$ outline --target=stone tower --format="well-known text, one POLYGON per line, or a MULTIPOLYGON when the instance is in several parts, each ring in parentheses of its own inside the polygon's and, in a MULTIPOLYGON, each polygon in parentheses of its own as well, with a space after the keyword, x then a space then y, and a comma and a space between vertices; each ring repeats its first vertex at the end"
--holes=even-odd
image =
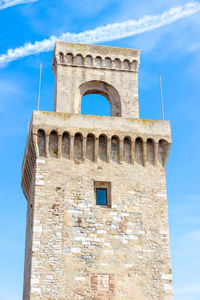
POLYGON ((55 48, 53 58, 53 69, 55 77, 55 112, 34 111, 28 137, 22 169, 22 186, 27 202, 27 214, 26 245, 23 300, 143 300, 148 299, 167 300, 172 299, 171 264, 170 259, 167 202, 165 176, 165 168, 171 142, 170 122, 166 121, 145 120, 139 119, 138 96, 138 72, 140 59, 138 50, 57 42, 55 48), (105 96, 111 105, 111 117, 80 114, 81 99, 85 94, 97 93, 105 96))

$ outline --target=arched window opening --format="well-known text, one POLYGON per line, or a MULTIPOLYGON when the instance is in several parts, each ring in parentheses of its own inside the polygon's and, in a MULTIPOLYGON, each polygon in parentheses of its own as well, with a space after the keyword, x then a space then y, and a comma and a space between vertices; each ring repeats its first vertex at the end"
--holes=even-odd
POLYGON ((100 135, 99 138, 99 159, 106 162, 107 160, 107 139, 105 135, 100 135))
POLYGON ((83 59, 82 55, 78 54, 77 54, 75 58, 76 62, 77 65, 82 66, 83 64, 83 59))
POLYGON ((106 57, 105 60, 105 67, 110 68, 112 67, 112 62, 110 58, 108 57, 106 57))
POLYGON ((37 141, 39 152, 39 156, 44 157, 45 155, 45 131, 41 129, 39 129, 37 133, 37 141))
POLYGON ((121 101, 120 96, 118 92, 115 87, 105 82, 97 80, 91 80, 93 81, 88 81, 80 85, 76 92, 75 99, 75 113, 80 113, 99 115, 110 115, 116 117, 121 117, 121 101), (86 100, 86 96, 90 100, 86 102, 90 103, 85 107, 84 103, 87 103, 83 100, 86 100), (104 107, 107 103, 107 108, 104 107), (104 100, 107 98, 108 102, 104 100), (104 101, 104 106, 103 104, 104 101))
POLYGON ((123 152, 123 160, 127 163, 131 163, 131 139, 129 137, 125 137, 124 139, 123 152))
POLYGON ((66 56, 66 60, 68 64, 73 64, 73 55, 70 53, 69 52, 66 56))
POLYGON ((136 71, 137 69, 137 61, 135 59, 131 64, 131 70, 136 71))
POLYGON ((93 65, 93 61, 92 56, 88 56, 90 55, 86 56, 85 63, 87 66, 92 66, 93 65))
POLYGON ((81 113, 84 114, 93 115, 97 115, 110 116, 111 114, 111 109, 110 104, 106 98, 106 97, 103 96, 98 94, 89 94, 84 96, 83 97, 81 103, 81 113))
POLYGON ((57 158, 58 156, 58 135, 56 131, 51 131, 49 138, 49 153, 52 157, 57 158))
POLYGON ((142 165, 143 165, 143 142, 141 138, 137 138, 135 141, 135 158, 136 162, 142 165))
POLYGON ((123 63, 124 67, 124 70, 130 70, 130 64, 129 60, 127 60, 125 59, 123 63))
POLYGON ((75 161, 82 161, 83 157, 83 138, 81 134, 80 133, 76 133, 78 134, 75 134, 74 143, 74 157, 75 161))
POLYGON ((98 56, 95 58, 95 65, 98 67, 102 67, 102 58, 98 56))
POLYGON ((62 138, 62 157, 67 158, 65 159, 70 159, 70 138, 69 133, 65 132, 64 131, 62 138))
POLYGON ((119 163, 119 138, 117 136, 113 136, 111 140, 111 160, 114 162, 119 163))
POLYGON ((147 161, 153 165, 154 165, 155 159, 154 143, 152 139, 147 139, 147 161))
POLYGON ((60 52, 59 55, 60 63, 64 63, 64 56, 62 52, 60 52))
POLYGON ((114 67, 118 69, 121 69, 121 63, 120 59, 116 58, 114 62, 114 67))
POLYGON ((90 134, 87 135, 86 151, 86 158, 89 160, 94 162, 94 158, 95 144, 95 139, 94 135, 90 134))
POLYGON ((165 166, 165 163, 167 159, 169 151, 169 144, 168 142, 164 140, 160 140, 159 142, 158 151, 158 160, 163 167, 165 166))

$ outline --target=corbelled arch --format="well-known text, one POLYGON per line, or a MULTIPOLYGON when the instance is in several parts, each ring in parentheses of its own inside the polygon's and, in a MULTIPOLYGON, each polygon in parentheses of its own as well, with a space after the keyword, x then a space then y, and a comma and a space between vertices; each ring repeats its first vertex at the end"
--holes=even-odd
POLYGON ((111 108, 111 116, 120 117, 121 117, 122 113, 121 108, 121 101, 120 96, 117 90, 111 85, 103 81, 96 80, 92 80, 84 83, 80 85, 76 93, 75 100, 75 113, 80 113, 81 111, 81 101, 83 96, 90 94, 99 94, 103 96, 109 101, 111 108))

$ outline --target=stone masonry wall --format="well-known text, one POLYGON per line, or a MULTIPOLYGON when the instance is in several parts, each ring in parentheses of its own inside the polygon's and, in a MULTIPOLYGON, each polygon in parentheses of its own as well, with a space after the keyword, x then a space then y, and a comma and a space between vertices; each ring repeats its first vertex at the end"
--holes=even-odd
MULTIPOLYGON (((30 288, 31 272, 33 271, 32 266, 32 252, 34 248, 32 244, 33 232, 33 225, 35 196, 35 176, 33 176, 31 182, 31 184, 28 197, 29 201, 27 201, 27 209, 26 230, 26 250, 25 254, 24 271, 24 280, 23 295, 23 299, 30 299, 30 288)), ((32 274, 32 281, 33 283, 34 276, 36 276, 32 274)), ((33 172, 35 175, 35 168, 33 172)))
POLYGON ((55 86, 54 109, 57 112, 62 112, 79 114, 81 111, 81 99, 85 94, 92 93, 96 93, 104 95, 111 104, 111 116, 117 116, 139 118, 138 92, 138 74, 140 59, 140 55, 139 50, 129 49, 125 49, 114 47, 68 43, 64 42, 57 42, 55 48, 53 58, 53 69, 55 77, 55 86))
POLYGON ((92 45, 86 45, 56 42, 53 58, 53 68, 55 80, 54 112, 34 111, 30 127, 22 168, 22 188, 27 201, 27 225, 24 288, 23 300, 172 300, 172 286, 165 175, 164 167, 167 160, 171 143, 170 123, 166 121, 146 120, 139 119, 138 91, 138 73, 140 61, 140 54, 138 50, 92 45), (111 117, 81 115, 81 100, 84 95, 95 93, 100 94, 106 97, 111 107, 111 117), (96 205, 96 188, 99 193, 104 193, 107 187, 107 206, 96 205))
POLYGON ((168 225, 165 174, 164 168, 160 164, 156 167, 149 163, 144 167, 136 161, 134 165, 126 163, 121 164, 101 162, 93 163, 87 159, 83 165, 63 158, 58 159, 51 157, 47 159, 37 159, 34 207, 31 278, 30 287, 30 296, 24 296, 24 300, 62 300, 66 299, 75 300, 112 300, 116 299, 137 300, 153 299, 166 300, 172 299, 168 225), (102 181, 111 182, 111 208, 103 207, 95 205, 94 181, 102 181))

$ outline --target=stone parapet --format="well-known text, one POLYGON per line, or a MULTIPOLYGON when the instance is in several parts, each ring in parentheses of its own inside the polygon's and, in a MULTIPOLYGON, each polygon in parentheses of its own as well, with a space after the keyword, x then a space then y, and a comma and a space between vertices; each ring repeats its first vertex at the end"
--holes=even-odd
POLYGON ((75 67, 93 68, 110 69, 114 71, 138 72, 139 65, 140 61, 140 52, 139 50, 123 48, 112 47, 93 45, 82 44, 78 44, 62 42, 57 42, 54 52, 53 59, 53 68, 57 64, 67 65, 75 67))
POLYGON ((50 131, 53 128, 58 131, 59 134, 61 134, 68 129, 71 129, 75 133, 79 127, 81 130, 92 131, 98 133, 106 132, 111 135, 113 135, 117 133, 123 135, 131 135, 140 136, 144 138, 153 138, 157 142, 161 139, 165 139, 169 143, 171 143, 171 133, 170 122, 168 121, 151 120, 130 118, 118 118, 114 117, 78 114, 64 113, 55 112, 39 111, 33 111, 32 124, 32 128, 35 134, 38 129, 42 128, 50 131))
POLYGON ((84 115, 77 115, 61 113, 34 111, 22 169, 22 185, 24 192, 27 198, 31 183, 36 157, 41 158, 53 158, 67 160, 71 160, 78 164, 96 162, 116 163, 120 164, 125 163, 132 164, 137 163, 146 168, 149 164, 155 167, 164 167, 168 157, 171 143, 170 126, 169 122, 135 119, 129 119, 84 115))

